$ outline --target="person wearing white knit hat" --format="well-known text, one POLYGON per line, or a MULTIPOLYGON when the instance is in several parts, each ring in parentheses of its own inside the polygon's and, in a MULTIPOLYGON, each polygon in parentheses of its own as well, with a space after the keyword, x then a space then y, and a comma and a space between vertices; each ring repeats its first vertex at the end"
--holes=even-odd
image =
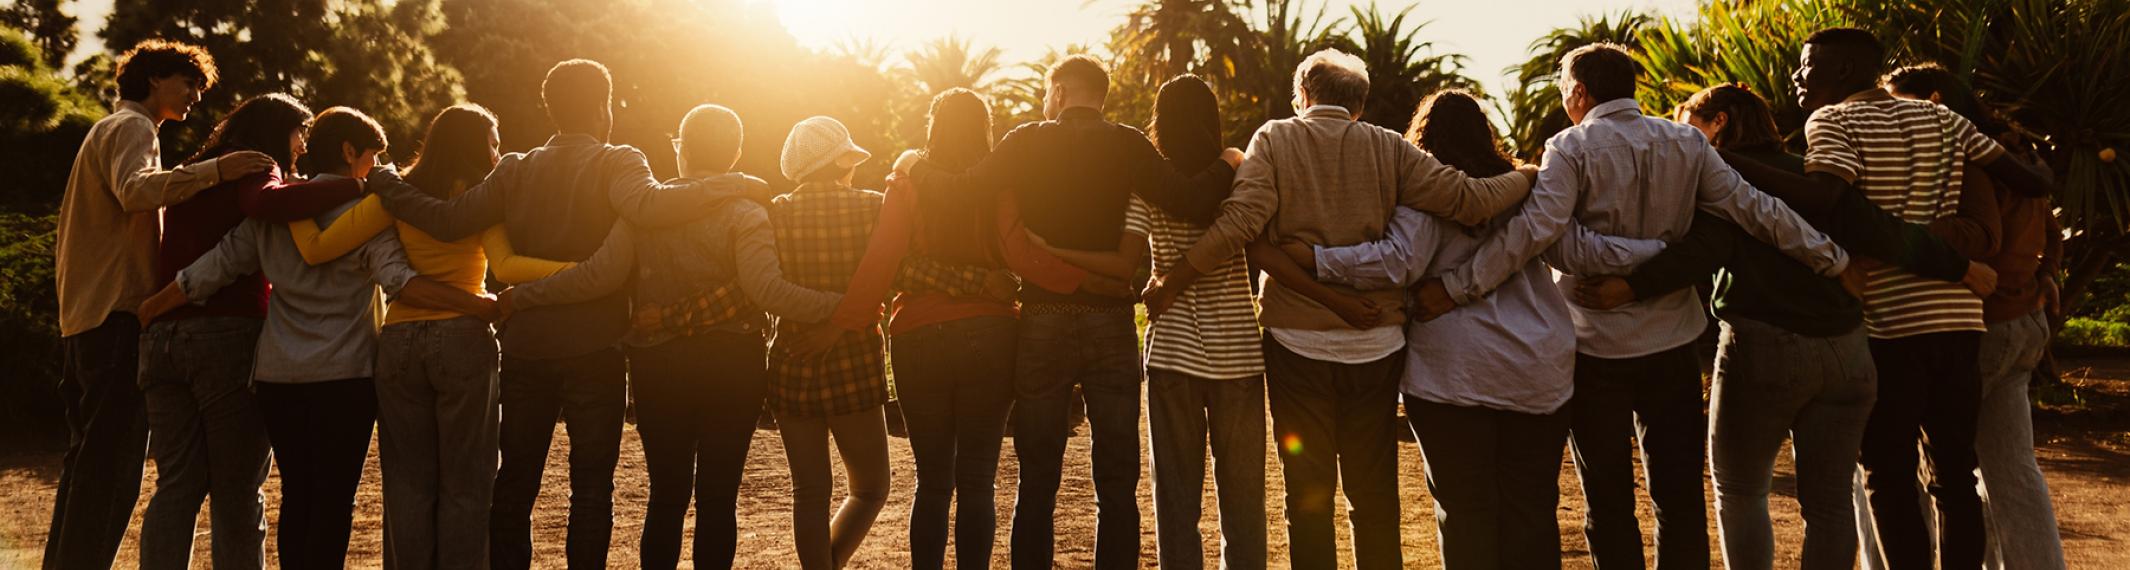
POLYGON ((853 168, 871 158, 871 153, 855 144, 847 127, 835 119, 824 116, 813 116, 798 122, 785 140, 780 157, 780 170, 787 178, 797 182, 808 182, 810 177, 825 168, 832 167, 841 173, 840 178, 847 187, 853 168))
MULTIPOLYGON (((768 357, 768 406, 776 418, 792 476, 793 541, 802 568, 824 570, 843 566, 860 545, 887 499, 890 486, 884 407, 888 397, 884 341, 877 326, 858 333, 786 319, 780 321, 768 357), (828 509, 834 485, 829 452, 831 436, 845 466, 850 492, 831 520, 828 509)), ((872 155, 852 141, 849 129, 834 119, 818 115, 799 122, 788 135, 780 155, 780 171, 800 186, 774 200, 769 215, 777 237, 779 257, 787 278, 800 286, 822 291, 846 291, 863 258, 884 202, 884 194, 851 187, 853 169, 872 155)))

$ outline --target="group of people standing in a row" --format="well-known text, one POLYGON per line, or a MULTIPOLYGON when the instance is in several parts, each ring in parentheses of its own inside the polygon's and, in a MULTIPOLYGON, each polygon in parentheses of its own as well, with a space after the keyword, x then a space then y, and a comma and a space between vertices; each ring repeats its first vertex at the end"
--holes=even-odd
POLYGON ((1584 529, 1600 568, 1643 565, 1632 465, 1637 441, 1657 510, 1657 564, 1690 569, 1710 563, 1702 472, 1712 464, 1724 562, 1736 569, 1774 564, 1767 495, 1782 441, 1793 440, 1808 568, 1873 568, 2062 567, 2055 522, 2033 455, 2025 383, 2046 339, 2056 240, 2047 180, 1950 72, 1924 66, 1879 77, 1885 54, 1868 32, 1832 28, 1809 39, 1795 80, 1809 119, 1804 157, 1786 154, 1765 100, 1736 85, 1695 95, 1672 121, 1644 116, 1633 98, 1639 66, 1617 46, 1591 45, 1563 58, 1558 85, 1573 126, 1549 141, 1540 167, 1505 156, 1479 100, 1459 91, 1428 97, 1405 136, 1357 121, 1371 86, 1361 61, 1333 50, 1311 55, 1294 73, 1296 117, 1267 122, 1243 151, 1224 147, 1215 92, 1191 75, 1162 85, 1147 133, 1102 118, 1109 77, 1097 60, 1073 56, 1049 69, 1043 121, 1017 127, 994 145, 987 101, 959 88, 933 98, 925 148, 900 156, 886 194, 851 187, 854 168, 871 157, 834 118, 810 117, 791 129, 777 163, 798 189, 771 198, 764 181, 731 171, 743 142, 740 117, 714 104, 689 111, 673 140, 680 178, 656 181, 641 150, 605 143, 612 121, 608 70, 586 59, 557 63, 540 89, 557 134, 530 152, 499 155, 495 117, 470 103, 439 112, 405 175, 378 158, 389 145, 379 125, 353 108, 312 111, 283 94, 244 101, 181 166, 162 168, 156 127, 185 117, 216 77, 212 58, 194 45, 147 41, 119 60, 120 105, 83 142, 62 207, 58 254, 67 411, 74 430, 46 549, 46 568, 108 567, 128 524, 146 447, 159 473, 140 533, 142 568, 187 567, 197 512, 208 497, 216 568, 262 567, 268 457, 281 469, 280 565, 340 568, 373 424, 383 468, 386 567, 525 568, 532 564, 531 518, 557 419, 569 433, 568 565, 604 568, 611 540, 613 481, 630 394, 651 487, 640 549, 644 568, 675 567, 692 497, 696 567, 730 567, 736 553, 736 495, 762 408, 772 413, 791 468, 795 563, 833 569, 849 562, 893 488, 886 445, 887 352, 917 471, 909 534, 911 566, 942 567, 951 535, 959 567, 989 567, 998 517, 992 487, 1009 423, 1020 474, 1009 543, 1015 568, 1053 565, 1054 515, 1074 399, 1085 399, 1099 517, 1094 566, 1138 567, 1141 384, 1145 397, 1161 566, 1202 567, 1201 485, 1212 464, 1224 567, 1266 566, 1266 413, 1284 473, 1289 560, 1297 568, 1336 567, 1335 489, 1344 487, 1357 567, 1401 567, 1398 432, 1418 436, 1446 564, 1461 569, 1559 567, 1557 474, 1564 444, 1572 449, 1589 509, 1584 529), (1693 345, 1708 323, 1695 287, 1711 278, 1723 335, 1709 410, 1693 345), (1139 280, 1149 277, 1144 353, 1133 321, 1139 280), (849 488, 832 512, 831 439, 849 488), (515 286, 489 297, 487 276, 515 286))

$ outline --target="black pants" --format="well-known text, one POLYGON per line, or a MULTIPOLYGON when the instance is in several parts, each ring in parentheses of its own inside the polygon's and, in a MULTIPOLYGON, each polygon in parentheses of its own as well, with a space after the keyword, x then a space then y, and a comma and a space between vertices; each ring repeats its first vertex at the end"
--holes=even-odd
POLYGON ((253 383, 282 483, 280 512, 276 529, 279 564, 282 568, 336 569, 344 566, 349 541, 355 496, 360 483, 376 416, 376 394, 373 380, 366 378, 312 383, 253 383))
POLYGON ((522 570, 532 565, 531 516, 558 417, 564 423, 570 440, 569 457, 570 505, 566 550, 569 568, 605 569, 613 523, 612 512, 613 474, 617 463, 626 398, 625 358, 617 349, 605 349, 587 355, 538 361, 505 355, 501 367, 501 409, 500 459, 491 512, 491 563, 500 570, 522 570))
POLYGON ((1866 488, 1881 550, 1890 569, 1932 568, 1932 539, 1925 524, 1917 488, 1920 439, 1930 467, 1929 490, 1939 514, 1939 555, 1943 569, 1980 567, 1985 539, 1983 517, 1974 474, 1977 464, 1975 440, 1980 394, 1980 332, 1950 332, 1918 335, 1896 339, 1871 339, 1870 348, 1878 373, 1878 399, 1866 423, 1860 462, 1866 474, 1866 488))
POLYGON ((1577 354, 1575 369, 1575 392, 1570 403, 1572 448, 1588 506, 1585 531, 1596 567, 1607 570, 1644 568, 1636 507, 1633 457, 1638 442, 1656 517, 1657 566, 1666 570, 1709 568, 1710 550, 1703 476, 1706 456, 1706 416, 1702 396, 1700 366, 1693 343, 1637 358, 1609 359, 1577 354))
POLYGON ((1435 501, 1435 512, 1445 567, 1452 569, 1518 569, 1559 568, 1562 562, 1557 516, 1559 464, 1570 420, 1565 410, 1539 415, 1431 402, 1408 395, 1404 397, 1407 417, 1420 445, 1430 492, 1435 501))
POLYGON ((99 327, 63 339, 63 375, 58 388, 70 433, 44 551, 44 569, 103 569, 111 566, 139 496, 148 431, 138 384, 140 327, 134 314, 113 312, 99 327))
POLYGON ((951 510, 958 568, 990 568, 996 528, 995 485, 1004 429, 1013 400, 1016 337, 1015 319, 1008 317, 977 317, 937 324, 894 335, 892 347, 896 365, 896 388, 916 465, 917 487, 911 511, 909 532, 912 569, 938 569, 944 566, 951 510))
POLYGON ((1313 569, 1337 567, 1337 547, 1334 527, 1335 484, 1343 482, 1350 509, 1356 568, 1402 568, 1396 446, 1398 385, 1405 361, 1405 351, 1365 364, 1344 364, 1312 360, 1294 353, 1269 336, 1263 341, 1267 370, 1267 391, 1275 438, 1286 481, 1286 501, 1292 567, 1313 569))
POLYGON ((730 568, 735 557, 737 528, 736 501, 759 412, 764 401, 767 377, 764 365, 764 341, 759 333, 708 333, 677 338, 656 346, 630 350, 632 383, 649 482, 649 496, 641 539, 641 566, 646 569, 672 569, 679 563, 684 522, 692 495, 697 515, 691 555, 696 568, 730 568))

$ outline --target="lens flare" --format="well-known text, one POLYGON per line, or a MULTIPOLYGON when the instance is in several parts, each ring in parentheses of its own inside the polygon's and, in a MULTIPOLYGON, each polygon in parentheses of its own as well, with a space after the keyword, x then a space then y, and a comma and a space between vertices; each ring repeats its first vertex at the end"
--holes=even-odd
POLYGON ((1298 434, 1288 434, 1281 439, 1281 447, 1288 455, 1300 455, 1303 451, 1303 443, 1298 434))

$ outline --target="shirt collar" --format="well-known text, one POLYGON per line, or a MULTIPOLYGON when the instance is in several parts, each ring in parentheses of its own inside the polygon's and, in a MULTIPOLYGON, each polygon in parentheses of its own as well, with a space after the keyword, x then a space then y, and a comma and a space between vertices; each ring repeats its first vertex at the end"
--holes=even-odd
POLYGON ((550 137, 543 146, 570 146, 599 144, 598 140, 590 135, 579 133, 558 133, 550 137))
POLYGON ((1301 114, 1306 117, 1334 117, 1344 119, 1354 119, 1351 111, 1345 107, 1334 105, 1315 105, 1302 110, 1301 114))
POLYGON ((1080 106, 1076 106, 1067 108, 1061 112, 1058 118, 1059 121, 1068 121, 1091 120, 1099 121, 1103 119, 1102 111, 1094 107, 1080 106))
POLYGON ((153 121, 154 117, 149 110, 142 102, 121 99, 116 107, 115 112, 130 112, 141 115, 148 118, 153 121))
POLYGON ((1583 123, 1587 123, 1616 114, 1629 113, 1638 116, 1642 114, 1638 103, 1632 98, 1619 98, 1602 103, 1592 108, 1585 116, 1583 123))
POLYGON ((1881 101, 1895 99, 1892 95, 1883 88, 1874 88, 1853 94, 1842 100, 1842 103, 1862 102, 1873 101, 1881 101))

